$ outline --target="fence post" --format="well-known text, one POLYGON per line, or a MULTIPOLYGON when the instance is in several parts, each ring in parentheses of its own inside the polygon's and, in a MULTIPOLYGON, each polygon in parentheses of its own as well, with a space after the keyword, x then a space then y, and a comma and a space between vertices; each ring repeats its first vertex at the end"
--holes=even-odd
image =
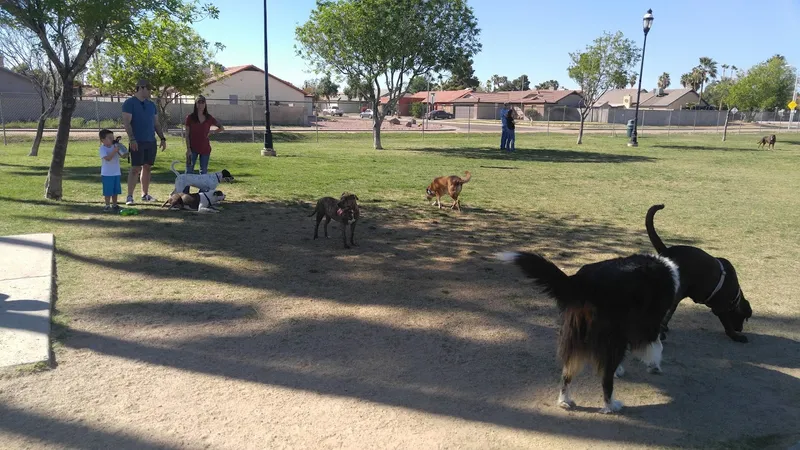
POLYGON ((742 127, 744 120, 744 118, 745 116, 743 112, 740 114, 742 114, 740 122, 740 127, 739 125, 738 133, 736 134, 741 134, 742 127))
POLYGON ((318 126, 319 120, 319 115, 318 110, 315 108, 313 109, 314 113, 315 130, 316 138, 316 142, 319 143, 319 130, 318 126))
POLYGON ((252 142, 254 143, 256 142, 255 137, 254 115, 254 102, 250 102, 250 112, 251 126, 251 130, 252 142))
POLYGON ((566 121, 566 105, 564 105, 563 107, 562 122, 562 126, 564 121, 565 123, 566 121))
MULTIPOLYGON (((643 131, 645 124, 646 110, 643 110, 642 113, 642 120, 641 127, 642 131, 643 131)), ((639 134, 638 131, 637 129, 637 134, 639 134)))
POLYGON ((762 131, 763 124, 764 118, 764 112, 762 111, 760 116, 761 120, 759 120, 759 135, 762 131))
POLYGON ((467 135, 468 140, 470 139, 471 129, 471 121, 472 109, 472 105, 469 105, 468 108, 468 137, 467 135))
POLYGON ((97 128, 98 126, 98 132, 101 130, 100 125, 99 113, 97 96, 95 96, 94 99, 95 108, 96 118, 97 128))
POLYGON ((673 110, 670 110, 669 114, 668 123, 668 137, 670 136, 671 124, 671 122, 673 110))
POLYGON ((699 110, 695 109, 694 112, 695 112, 694 116, 693 133, 696 132, 697 113, 697 111, 699 110))
POLYGON ((4 146, 7 145, 6 130, 6 129, 3 112, 2 103, 2 94, 0 91, 0 122, 2 123, 3 139, 4 146))
POLYGON ((612 137, 616 137, 615 125, 616 121, 616 109, 612 109, 612 124, 611 122, 612 130, 612 137))
POLYGON ((547 114, 547 136, 549 136, 550 122, 550 117, 552 109, 553 108, 546 108, 547 114))

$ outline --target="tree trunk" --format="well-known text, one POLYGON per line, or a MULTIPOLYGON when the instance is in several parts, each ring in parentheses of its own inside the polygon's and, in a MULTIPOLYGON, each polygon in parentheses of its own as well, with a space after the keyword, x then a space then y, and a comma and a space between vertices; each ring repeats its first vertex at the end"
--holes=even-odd
POLYGON ((36 132, 35 136, 30 152, 28 156, 34 157, 38 156, 38 152, 41 141, 43 137, 43 132, 45 125, 46 120, 55 108, 57 102, 53 101, 45 110, 44 105, 44 99, 42 99, 42 113, 39 118, 36 132))
POLYGON ((722 141, 725 142, 726 140, 726 138, 728 126, 730 114, 730 111, 726 111, 726 118, 724 126, 723 131, 722 141))
POLYGON ((584 129, 585 115, 581 114, 580 122, 579 133, 577 141, 577 144, 582 144, 582 140, 584 129))
POLYGON ((376 113, 373 117, 373 135, 374 149, 378 150, 382 150, 383 148, 381 144, 381 136, 380 132, 381 132, 382 119, 376 113))
POLYGON ((75 109, 76 105, 74 94, 72 90, 73 86, 73 80, 69 79, 64 81, 61 98, 62 98, 58 130, 53 150, 53 155, 47 178, 45 184, 45 197, 49 199, 60 200, 63 194, 62 187, 62 178, 65 161, 66 152, 68 147, 72 115, 75 109))

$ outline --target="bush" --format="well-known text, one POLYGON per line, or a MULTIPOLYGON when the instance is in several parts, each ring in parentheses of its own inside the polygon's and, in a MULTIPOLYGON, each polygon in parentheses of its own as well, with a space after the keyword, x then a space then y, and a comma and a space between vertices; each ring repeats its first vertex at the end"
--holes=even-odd
POLYGON ((531 121, 540 120, 542 119, 542 115, 538 110, 534 109, 529 109, 524 112, 526 118, 531 121))
MULTIPOLYGON (((86 122, 84 118, 76 117, 71 119, 71 128, 83 128, 86 122)), ((56 122, 56 127, 58 126, 56 122)))
POLYGON ((417 102, 410 105, 410 113, 413 117, 421 119, 424 115, 427 109, 427 105, 421 102, 417 102))

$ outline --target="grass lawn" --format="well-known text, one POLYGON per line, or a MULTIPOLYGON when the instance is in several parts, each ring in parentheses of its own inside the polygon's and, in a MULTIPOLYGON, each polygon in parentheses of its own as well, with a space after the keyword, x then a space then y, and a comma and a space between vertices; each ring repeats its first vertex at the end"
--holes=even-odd
MULTIPOLYGON (((800 258, 800 140, 780 139, 774 151, 757 150, 754 136, 681 136, 641 138, 639 149, 626 148, 625 139, 588 135, 580 147, 570 135, 518 134, 516 154, 507 155, 496 149, 497 135, 383 135, 384 151, 371 150, 369 134, 324 135, 276 134, 277 159, 261 157, 258 143, 215 143, 210 169, 229 169, 237 182, 220 186, 229 198, 219 215, 170 212, 137 202, 141 215, 126 217, 103 214, 97 142, 72 142, 68 150, 62 203, 42 198, 51 144, 45 141, 37 158, 28 158, 25 143, 0 148, 0 235, 51 232, 56 235, 60 332, 56 371, 0 380, 7 393, 34 383, 53 389, 50 405, 38 403, 32 395, 0 396, 9 411, 33 411, 29 420, 50 420, 73 401, 100 402, 96 409, 76 413, 107 445, 118 429, 127 429, 133 446, 158 443, 174 432, 198 446, 202 429, 219 430, 203 444, 232 443, 236 432, 200 419, 181 431, 170 430, 168 423, 187 420, 188 410, 207 408, 241 418, 240 426, 258 435, 254 405, 274 407, 274 432, 286 445, 352 445, 351 436, 404 444, 525 447, 593 442, 633 445, 696 446, 770 441, 779 446, 799 437, 790 430, 800 416, 798 323, 800 258), (613 422, 617 434, 606 433, 608 422, 585 412, 565 414, 553 407, 558 371, 554 357, 555 315, 553 302, 535 293, 516 271, 490 261, 494 251, 520 249, 542 252, 570 273, 586 263, 651 248, 644 229, 644 213, 653 203, 667 204, 656 216, 656 227, 666 244, 688 243, 732 260, 755 313, 744 332, 755 336, 747 347, 730 342, 709 310, 685 301, 673 320, 676 330, 665 348, 665 376, 653 382, 641 369, 619 385, 619 396, 632 411, 613 422), (312 206, 320 196, 337 196, 346 190, 358 194, 363 216, 356 229, 357 249, 342 250, 338 227, 331 225, 331 240, 313 241, 312 206), (434 176, 464 173, 473 173, 461 196, 463 213, 435 209, 424 197, 425 188, 434 176), (156 395, 165 409, 160 413, 145 405, 129 418, 111 406, 114 392, 139 402, 156 395), (285 405, 293 402, 334 415, 311 419, 285 405), (437 418, 424 423, 419 443, 407 436, 419 423, 407 411, 437 418), (214 402, 230 388, 244 397, 214 402), (291 434, 291 426, 302 426, 308 442, 291 434), (395 428, 374 428, 375 420, 395 423, 395 428), (160 398, 166 382, 176 395, 160 398), (125 382, 140 386, 137 394, 124 389, 125 382), (56 389, 69 375, 68 392, 56 389), (343 434, 341 420, 353 426, 343 434)), ((169 162, 180 158, 182 146, 172 137, 168 151, 159 154, 151 194, 163 201, 173 188, 169 162)), ((584 374, 575 399, 592 408, 601 404, 599 382, 584 374)), ((20 420, 16 440, 35 434, 20 420)))

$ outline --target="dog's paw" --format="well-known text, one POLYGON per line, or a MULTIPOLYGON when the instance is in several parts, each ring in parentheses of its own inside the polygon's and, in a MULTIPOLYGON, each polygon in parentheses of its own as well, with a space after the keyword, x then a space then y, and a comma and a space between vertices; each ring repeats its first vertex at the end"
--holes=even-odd
POLYGON ((616 400, 612 400, 612 401, 604 406, 599 412, 603 414, 609 414, 613 413, 618 412, 622 409, 623 405, 620 401, 616 400))
POLYGON ((648 365, 647 372, 651 374, 655 374, 659 375, 663 373, 663 372, 660 366, 654 365, 650 366, 649 367, 648 365))
POLYGON ((626 372, 623 366, 621 365, 619 365, 615 371, 614 377, 615 376, 616 378, 620 378, 624 376, 626 372))
POLYGON ((731 339, 737 342, 742 343, 748 343, 748 339, 745 335, 736 333, 737 334, 733 334, 729 335, 731 339))
POLYGON ((560 408, 569 410, 576 407, 576 403, 572 400, 571 399, 563 400, 560 399, 557 404, 560 408))

